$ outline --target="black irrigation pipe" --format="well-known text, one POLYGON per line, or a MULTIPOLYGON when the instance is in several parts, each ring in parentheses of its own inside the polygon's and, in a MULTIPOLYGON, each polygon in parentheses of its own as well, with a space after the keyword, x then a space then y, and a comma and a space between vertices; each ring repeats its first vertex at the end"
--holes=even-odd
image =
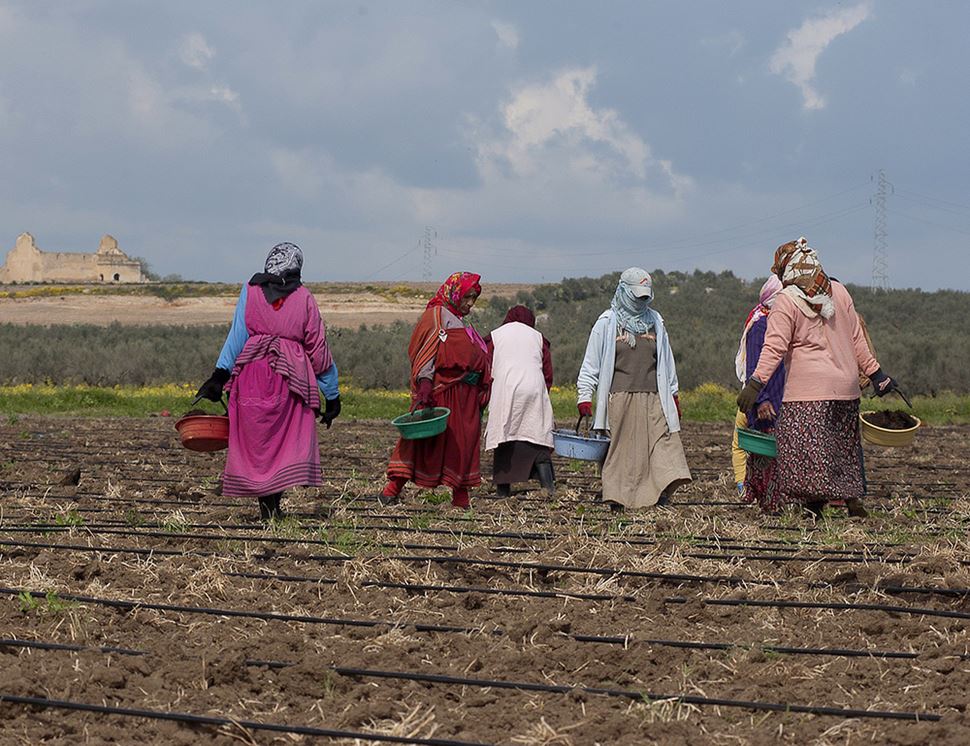
MULTIPOLYGON (((547 572, 557 571, 600 575, 606 577, 635 577, 667 582, 701 582, 724 583, 734 585, 772 585, 769 581, 749 580, 727 576, 710 576, 656 573, 606 568, 589 568, 561 565, 473 559, 454 556, 400 555, 386 558, 406 562, 430 562, 486 565, 547 572)), ((188 556, 230 558, 213 552, 153 549, 140 547, 95 547, 84 545, 71 545, 35 542, 16 542, 0 539, 0 546, 39 548, 44 549, 107 553, 133 553, 141 555, 188 556)), ((355 559, 353 555, 308 555, 298 558, 306 561, 345 562, 355 559)), ((272 555, 264 555, 264 559, 277 559, 272 555)))
MULTIPOLYGON (((359 584, 363 587, 379 587, 421 591, 475 592, 490 595, 537 597, 544 598, 574 598, 579 600, 632 602, 636 600, 636 596, 620 594, 596 594, 562 591, 546 591, 499 589, 486 587, 438 586, 430 585, 369 581, 359 584)), ((863 585, 854 585, 851 590, 858 592, 871 590, 896 595, 939 595, 957 598, 970 597, 970 588, 943 588, 889 585, 877 585, 871 588, 863 585)), ((318 583, 336 585, 338 580, 316 576, 309 576, 285 574, 238 572, 223 572, 225 576, 263 580, 276 580, 286 582, 318 583)), ((827 583, 811 583, 807 586, 814 589, 834 589, 834 585, 827 583)))
POLYGON ((60 643, 9 638, 0 638, 0 647, 16 647, 34 649, 78 652, 87 651, 94 651, 106 654, 117 654, 131 656, 145 656, 147 652, 126 648, 107 646, 93 647, 75 644, 60 643))
MULTIPOLYGON (((737 599, 715 599, 705 598, 701 600, 704 605, 735 607, 758 607, 800 609, 818 609, 860 611, 877 611, 895 614, 907 614, 915 616, 926 616, 962 619, 970 619, 970 612, 879 604, 861 603, 815 602, 779 600, 737 599)), ((672 597, 664 599, 664 603, 679 604, 687 604, 691 600, 683 597, 672 597)))
MULTIPOLYGON (((468 564, 541 572, 563 572, 599 575, 605 577, 621 577, 642 578, 665 582, 707 582, 740 585, 774 585, 770 582, 726 576, 707 576, 657 573, 609 568, 598 568, 540 563, 529 563, 499 560, 489 560, 450 556, 421 555, 417 556, 399 555, 385 558, 405 562, 468 564)), ((84 545, 69 545, 34 542, 16 542, 0 540, 0 546, 39 548, 43 549, 77 551, 91 553, 103 553, 172 556, 195 556, 228 559, 225 555, 207 552, 120 547, 95 547, 84 545)), ((298 558, 305 561, 330 562, 345 562, 353 560, 353 555, 308 555, 298 558)), ((262 559, 278 559, 278 557, 264 554, 262 559)), ((683 603, 684 599, 671 599, 670 603, 683 603)), ((824 605, 820 608, 843 608, 840 606, 824 605)), ((886 607, 885 610, 898 608, 905 611, 905 607, 886 607)), ((857 608, 850 604, 845 608, 857 608)), ((947 615, 959 614, 950 611, 947 615)), ((970 618, 969 614, 959 618, 970 618)), ((735 605, 743 605, 742 601, 735 605)))
POLYGON ((424 746, 490 746, 486 744, 450 739, 428 738, 386 735, 374 733, 296 725, 268 723, 217 716, 211 716, 172 711, 165 711, 92 704, 67 700, 60 700, 0 693, 0 702, 41 708, 84 712, 178 722, 187 724, 226 727, 233 726, 255 731, 264 731, 341 739, 357 739, 366 741, 405 744, 418 744, 424 746))
MULTIPOLYGON (((86 526, 5 526, 0 528, 11 533, 69 533, 74 529, 94 535, 136 536, 191 541, 235 541, 289 545, 331 546, 333 542, 319 539, 240 534, 211 534, 113 528, 98 528, 86 526)), ((703 559, 760 561, 862 563, 876 561, 884 563, 900 563, 917 555, 910 553, 900 553, 895 557, 876 554, 868 555, 847 550, 823 550, 814 551, 834 554, 838 556, 797 556, 773 554, 749 554, 683 553, 686 558, 703 559)), ((445 535, 455 538, 466 536, 479 538, 495 536, 492 532, 455 531, 444 529, 412 529, 404 527, 381 527, 373 530, 385 530, 409 533, 445 535)), ((393 544, 383 542, 371 544, 376 547, 388 549, 404 549, 414 551, 458 551, 460 547, 452 545, 405 543, 393 544)), ((541 550, 534 547, 504 547, 489 547, 496 552, 530 554, 541 550)), ((743 547, 749 551, 784 551, 773 547, 743 547)), ((711 548, 733 548, 712 543, 711 548)), ((965 560, 962 564, 970 564, 970 560, 965 560)), ((617 540, 621 545, 627 542, 617 540)))
MULTIPOLYGON (((360 588, 377 588, 405 590, 411 592, 434 592, 477 593, 509 597, 545 598, 560 599, 568 598, 591 601, 618 601, 631 602, 637 600, 631 595, 596 594, 562 591, 540 591, 520 589, 498 589, 486 587, 454 586, 435 584, 421 584, 378 581, 364 581, 357 584, 360 588)), ((296 575, 278 575, 270 573, 224 572, 224 576, 259 580, 306 583, 318 583, 328 585, 339 585, 338 581, 330 578, 296 575)))
POLYGON ((768 711, 866 719, 887 719, 913 721, 939 721, 943 716, 933 713, 868 710, 740 700, 681 694, 669 695, 638 691, 575 685, 560 685, 448 676, 444 675, 386 671, 339 667, 334 667, 334 671, 342 676, 365 678, 385 678, 426 683, 435 683, 486 688, 498 688, 549 693, 567 693, 577 692, 623 698, 639 701, 668 701, 683 704, 730 707, 759 711, 768 711))
MULTIPOLYGON (((327 547, 332 546, 333 542, 320 539, 300 539, 287 537, 265 536, 255 536, 244 534, 199 534, 164 531, 142 531, 130 529, 91 529, 84 526, 73 527, 69 526, 55 526, 51 527, 0 527, 0 533, 7 531, 11 533, 69 533, 73 530, 94 535, 110 535, 126 537, 140 536, 178 540, 195 540, 207 542, 216 541, 232 541, 289 545, 297 545, 301 544, 327 547)), ((459 551, 460 547, 451 545, 394 543, 368 543, 369 546, 385 549, 403 549, 415 551, 459 551)), ((539 551, 528 547, 490 547, 491 551, 528 554, 539 551)))
MULTIPOLYGON (((469 634, 479 632, 478 628, 408 622, 402 623, 382 620, 350 619, 287 614, 276 612, 250 611, 216 608, 128 601, 100 598, 75 594, 58 593, 58 599, 80 603, 87 603, 128 610, 144 609, 157 611, 241 618, 259 619, 265 621, 276 621, 364 628, 412 628, 418 632, 447 633, 462 633, 469 634)), ((46 597, 45 593, 22 589, 0 588, 0 594, 19 596, 25 594, 42 599, 46 597)), ((492 634, 502 634, 499 629, 492 634)))
MULTIPOLYGON (((334 666, 329 669, 342 676, 353 678, 377 678, 426 683, 564 694, 578 692, 648 702, 672 702, 702 706, 731 707, 759 711, 785 712, 858 719, 884 719, 934 722, 943 719, 940 714, 921 712, 867 710, 705 697, 680 694, 670 695, 639 691, 577 685, 561 685, 449 676, 449 675, 353 668, 334 666)), ((448 740, 352 734, 348 732, 271 724, 255 724, 251 722, 184 714, 129 709, 0 694, 0 702, 146 717, 202 724, 236 725, 246 728, 338 737, 354 737, 398 743, 428 744, 435 746, 467 743, 448 740)), ((256 667, 283 668, 294 664, 283 661, 270 661, 247 659, 244 664, 256 667)), ((64 647, 51 645, 49 649, 62 649, 64 647)))
MULTIPOLYGON (((701 549, 734 550, 753 552, 787 552, 791 554, 808 549, 822 555, 831 555, 835 559, 762 555, 732 554, 725 555, 690 553, 683 555, 692 558, 717 559, 758 559, 768 561, 843 561, 855 562, 874 561, 897 562, 918 557, 914 552, 898 551, 890 555, 884 551, 902 545, 862 544, 863 550, 820 547, 817 542, 786 543, 777 541, 768 546, 732 543, 729 539, 702 540, 704 537, 682 537, 694 542, 691 546, 701 549)), ((95 523, 72 526, 60 524, 28 524, 0 525, 0 531, 31 533, 69 532, 75 529, 93 534, 200 540, 231 540, 288 544, 328 545, 332 543, 322 539, 284 537, 260 535, 206 534, 154 530, 162 525, 133 528, 126 528, 123 522, 101 524, 95 523)), ((457 538, 467 537, 508 539, 535 541, 555 541, 570 535, 545 532, 484 531, 443 528, 419 528, 407 526, 355 524, 351 525, 333 525, 333 529, 344 529, 359 532, 365 531, 441 535, 457 538)), ((653 546, 677 538, 642 535, 618 536, 592 534, 588 536, 613 544, 635 546, 653 546)), ((188 524, 188 528, 262 529, 259 524, 188 524)), ((441 549, 456 551, 457 547, 442 545, 398 545, 378 544, 384 547, 402 546, 408 549, 441 549)), ((496 551, 530 553, 540 550, 529 547, 502 547, 496 551)))
MULTIPOLYGON (((748 580, 726 576, 705 576, 678 574, 653 573, 612 568, 591 568, 576 566, 478 559, 450 556, 415 556, 399 555, 386 558, 404 562, 426 562, 480 565, 541 572, 564 572, 599 575, 606 577, 627 577, 651 579, 661 582, 708 582, 738 585, 772 585, 769 581, 748 580)), ((970 619, 970 613, 952 611, 873 604, 849 603, 770 601, 735 599, 720 600, 704 599, 704 603, 729 606, 771 606, 781 608, 817 608, 839 610, 869 610, 953 618, 970 619)), ((0 546, 25 547, 103 553, 132 553, 142 555, 224 557, 215 553, 193 552, 139 548, 96 547, 28 542, 12 542, 0 540, 0 546)), ((301 558, 306 561, 345 562, 355 558, 342 555, 309 555, 301 558)), ((686 603, 687 599, 676 597, 665 599, 665 603, 686 603)), ((905 587, 900 587, 900 592, 913 592, 905 587)), ((264 559, 276 559, 267 555, 264 559)))
MULTIPOLYGON (((920 653, 898 651, 834 648, 806 648, 761 644, 748 644, 658 639, 636 639, 629 636, 598 636, 570 635, 575 641, 621 645, 625 648, 635 645, 661 646, 687 650, 744 651, 760 651, 777 654, 864 658, 891 660, 913 660, 921 657, 920 653)), ((131 656, 149 656, 149 651, 109 646, 92 647, 83 645, 13 638, 0 639, 0 646, 13 648, 36 649, 47 651, 93 652, 131 656)), ((246 660, 246 665, 279 668, 297 665, 293 662, 279 661, 246 660)), ((959 654, 960 660, 970 660, 970 654, 959 654)))

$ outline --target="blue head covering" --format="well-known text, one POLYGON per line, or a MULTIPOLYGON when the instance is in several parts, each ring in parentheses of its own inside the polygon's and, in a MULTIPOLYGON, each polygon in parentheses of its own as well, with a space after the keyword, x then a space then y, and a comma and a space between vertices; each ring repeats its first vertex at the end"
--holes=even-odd
POLYGON ((631 348, 636 346, 636 337, 648 333, 654 325, 653 313, 649 306, 653 296, 652 279, 647 271, 633 266, 622 273, 610 307, 616 315, 625 340, 631 348))

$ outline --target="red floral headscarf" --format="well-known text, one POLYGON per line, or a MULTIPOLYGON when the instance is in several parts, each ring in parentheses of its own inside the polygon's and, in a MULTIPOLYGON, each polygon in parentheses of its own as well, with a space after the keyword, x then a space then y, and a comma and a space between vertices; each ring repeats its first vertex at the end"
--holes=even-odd
POLYGON ((475 273, 463 272, 456 272, 449 277, 440 287, 434 297, 429 301, 427 308, 438 306, 445 306, 453 313, 459 317, 463 315, 460 311, 460 306, 463 299, 469 292, 473 291, 480 295, 482 289, 480 283, 481 276, 475 273))

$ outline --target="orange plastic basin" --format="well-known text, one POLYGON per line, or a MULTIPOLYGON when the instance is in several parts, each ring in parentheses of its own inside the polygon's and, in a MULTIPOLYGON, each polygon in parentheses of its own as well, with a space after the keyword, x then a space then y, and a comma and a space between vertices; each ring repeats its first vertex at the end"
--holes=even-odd
POLYGON ((190 415, 180 418, 175 424, 175 428, 179 433, 183 447, 197 452, 213 452, 227 448, 229 439, 229 417, 224 415, 190 415))

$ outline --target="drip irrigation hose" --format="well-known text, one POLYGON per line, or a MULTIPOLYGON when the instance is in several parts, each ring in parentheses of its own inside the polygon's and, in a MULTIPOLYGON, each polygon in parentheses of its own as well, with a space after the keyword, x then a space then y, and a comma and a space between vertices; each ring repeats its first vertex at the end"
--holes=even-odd
MULTIPOLYGON (((277 612, 247 611, 229 609, 127 601, 93 597, 75 594, 58 594, 58 598, 79 603, 88 603, 129 610, 142 609, 169 612, 256 619, 267 621, 278 621, 365 628, 412 628, 418 632, 449 633, 464 633, 469 634, 479 632, 479 628, 407 622, 403 623, 382 620, 348 619, 287 614, 277 612)), ((45 593, 22 589, 0 588, 0 594, 15 596, 25 594, 41 599, 45 598, 45 593)), ((502 634, 498 629, 495 634, 502 634)))
MULTIPOLYGON (((547 598, 571 598, 579 600, 633 602, 637 598, 632 595, 600 594, 582 593, 557 590, 549 591, 541 591, 518 589, 499 589, 487 587, 472 587, 367 581, 360 583, 360 587, 375 587, 425 592, 479 593, 486 595, 517 596, 547 598)), ((909 586, 884 586, 876 585, 872 590, 893 594, 939 595, 958 598, 970 596, 970 588, 933 588, 909 586)), ((286 575, 267 573, 233 572, 224 572, 224 576, 261 580, 291 582, 317 583, 336 585, 339 581, 318 576, 286 575)), ((832 589, 833 585, 825 583, 811 583, 808 587, 815 589, 832 589)), ((859 585, 853 590, 857 591, 871 590, 867 587, 859 585)))
MULTIPOLYGON (((606 577, 622 577, 641 578, 666 582, 705 582, 735 585, 760 585, 773 586, 772 582, 726 576, 710 576, 656 573, 610 568, 589 568, 565 565, 477 559, 453 556, 399 555, 386 558, 406 562, 470 564, 543 572, 562 572, 599 575, 606 577)), ((0 540, 0 546, 38 548, 42 549, 114 554, 131 553, 146 556, 154 554, 161 556, 189 556, 227 558, 219 553, 194 551, 140 548, 136 547, 111 547, 0 540)), ((318 562, 347 562, 356 558, 350 555, 308 555, 299 559, 318 562)), ((951 595, 945 592, 950 589, 915 589, 902 586, 890 586, 896 593, 929 592, 951 595)), ((263 553, 261 559, 275 559, 279 556, 263 553)), ((966 589, 954 589, 955 595, 963 596, 966 589)), ((674 599, 669 603, 681 603, 685 601, 674 599)), ((831 605, 822 608, 839 608, 831 605)), ((821 588, 831 587, 822 583, 821 588)), ((925 610, 928 614, 937 610, 925 610)), ((949 612, 956 615, 961 612, 949 612)))
MULTIPOLYGON (((333 666, 329 669, 340 675, 355 678, 377 678, 426 683, 564 694, 580 692, 645 702, 668 702, 719 707, 732 707, 765 712, 791 712, 847 718, 882 719, 933 722, 941 720, 942 716, 934 713, 887 710, 869 710, 707 697, 685 694, 659 694, 634 690, 559 684, 540 684, 529 682, 472 678, 439 674, 426 674, 403 671, 390 671, 333 666)), ((109 707, 31 697, 18 697, 0 694, 1 702, 145 717, 149 717, 201 724, 228 724, 232 722, 247 728, 316 735, 330 735, 337 738, 349 737, 342 732, 314 729, 312 733, 301 726, 287 726, 261 724, 217 718, 204 721, 194 715, 109 707)), ((56 650, 84 650, 84 646, 14 640, 2 640, 0 644, 56 650)), ((296 665, 288 661, 246 659, 245 665, 278 669, 296 665)), ((437 739, 412 739, 392 737, 390 743, 441 744, 466 743, 437 739)), ((706 644, 707 648, 726 649, 733 647, 706 644)), ((700 643, 678 643, 683 647, 696 647, 700 643)), ((358 734, 362 739, 383 740, 372 736, 358 734)), ((917 655, 900 653, 896 657, 911 658, 917 655)), ((143 651, 130 651, 126 654, 145 655, 143 651)))
POLYGON ((356 739, 375 742, 407 744, 417 744, 423 746, 490 746, 486 744, 449 739, 397 736, 365 732, 296 725, 268 723, 217 716, 199 715, 190 713, 119 707, 45 698, 0 693, 0 702, 41 708, 84 712, 180 722, 186 724, 216 726, 234 726, 256 731, 264 731, 341 739, 356 739))
MULTIPOLYGON (((747 606, 762 607, 805 609, 817 609, 863 611, 878 611, 887 613, 962 619, 970 619, 970 612, 966 612, 925 608, 863 603, 812 602, 777 600, 738 599, 700 599, 705 605, 739 607, 747 606)), ((682 597, 665 598, 663 603, 684 604, 688 603, 689 599, 682 597)))
MULTIPOLYGON (((633 645, 647 645, 692 650, 706 650, 729 651, 733 650, 758 651, 788 655, 801 655, 884 659, 889 660, 917 660, 922 654, 913 652, 858 649, 830 648, 805 648, 764 644, 746 644, 715 642, 656 639, 637 640, 629 636, 576 635, 567 635, 579 643, 594 643, 618 645, 628 648, 633 645)), ((38 649, 47 651, 94 652, 132 656, 149 656, 148 651, 109 646, 92 647, 84 645, 12 638, 0 639, 0 646, 6 647, 38 649)), ((289 661, 246 660, 246 665, 257 666, 265 665, 276 668, 288 667, 296 664, 289 661)), ((959 654, 960 660, 970 660, 970 654, 959 654)))
POLYGON ((932 713, 868 710, 832 707, 714 698, 683 694, 669 695, 629 690, 571 685, 560 685, 448 676, 437 674, 427 674, 338 667, 333 667, 334 672, 344 676, 363 678, 385 678, 428 683, 436 683, 487 688, 499 688, 554 693, 580 692, 625 698, 638 701, 669 701, 684 704, 730 707, 759 711, 790 712, 848 718, 883 719, 914 721, 939 721, 943 716, 932 713))
POLYGON ((76 644, 61 643, 11 638, 0 638, 0 646, 7 647, 17 647, 34 649, 79 652, 86 651, 94 651, 106 654, 117 654, 131 656, 145 656, 147 652, 125 648, 109 646, 92 647, 76 644))

